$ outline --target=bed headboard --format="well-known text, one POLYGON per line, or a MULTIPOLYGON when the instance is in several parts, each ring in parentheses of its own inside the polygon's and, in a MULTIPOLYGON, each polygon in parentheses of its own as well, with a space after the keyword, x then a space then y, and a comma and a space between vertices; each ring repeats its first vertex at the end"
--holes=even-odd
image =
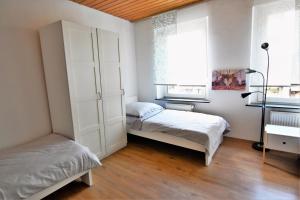
POLYGON ((137 102, 138 100, 137 96, 129 96, 131 97, 126 97, 126 104, 132 103, 133 102, 137 102))

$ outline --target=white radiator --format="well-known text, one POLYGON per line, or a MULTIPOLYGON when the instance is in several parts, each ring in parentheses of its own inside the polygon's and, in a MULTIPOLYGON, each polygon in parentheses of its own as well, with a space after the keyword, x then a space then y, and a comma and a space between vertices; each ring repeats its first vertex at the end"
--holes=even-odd
POLYGON ((180 104, 166 103, 165 105, 166 109, 177 110, 186 111, 190 111, 192 112, 194 108, 194 105, 184 104, 180 104))
POLYGON ((270 114, 270 120, 271 124, 277 125, 288 126, 296 127, 300 127, 300 113, 289 112, 285 112, 271 111, 270 114))

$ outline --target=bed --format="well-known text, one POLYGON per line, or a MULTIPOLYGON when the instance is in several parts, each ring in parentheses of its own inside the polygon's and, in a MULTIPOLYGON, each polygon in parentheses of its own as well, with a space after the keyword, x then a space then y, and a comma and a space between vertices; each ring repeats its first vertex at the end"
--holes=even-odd
POLYGON ((0 199, 6 200, 15 199, 13 200, 22 199, 41 199, 74 180, 79 178, 88 185, 92 185, 91 169, 101 164, 98 158, 85 147, 75 142, 57 134, 50 134, 50 135, 43 137, 29 143, 13 148, 6 150, 0 152, 0 199))
POLYGON ((160 106, 159 105, 145 102, 137 102, 135 98, 131 97, 127 102, 126 108, 127 118, 127 132, 130 134, 175 145, 198 151, 205 153, 205 163, 207 167, 211 162, 214 154, 223 140, 224 131, 229 130, 229 125, 226 120, 219 116, 211 115, 200 113, 165 109, 160 106))

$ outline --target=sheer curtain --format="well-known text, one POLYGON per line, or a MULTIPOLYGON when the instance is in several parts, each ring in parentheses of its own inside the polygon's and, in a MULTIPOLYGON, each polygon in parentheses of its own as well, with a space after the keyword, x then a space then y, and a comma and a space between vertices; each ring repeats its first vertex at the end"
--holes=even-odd
MULTIPOLYGON (((253 14, 252 34, 251 57, 251 67, 266 74, 266 68, 267 62, 266 53, 260 47, 263 42, 268 42, 270 45, 269 49, 270 57, 270 62, 269 85, 283 85, 300 84, 300 70, 299 31, 300 26, 299 17, 299 1, 297 0, 297 6, 295 0, 261 0, 259 1, 254 1, 253 14)), ((258 85, 262 83, 258 76, 251 76, 251 84, 258 85)))
POLYGON ((177 22, 177 15, 175 10, 174 12, 162 14, 153 18, 154 42, 154 58, 155 84, 184 85, 189 86, 206 85, 207 83, 207 17, 199 19, 195 19, 178 23, 177 22))
POLYGON ((154 67, 153 65, 154 73, 154 83, 157 84, 170 84, 169 72, 168 65, 168 49, 166 48, 169 36, 176 35, 177 31, 177 12, 175 11, 170 11, 153 17, 152 20, 154 39, 153 44, 154 42, 154 67))

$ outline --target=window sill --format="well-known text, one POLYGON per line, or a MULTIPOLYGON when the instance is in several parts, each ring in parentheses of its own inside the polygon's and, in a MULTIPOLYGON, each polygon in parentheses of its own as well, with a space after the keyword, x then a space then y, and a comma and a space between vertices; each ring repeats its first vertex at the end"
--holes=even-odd
POLYGON ((154 100, 162 101, 166 101, 181 102, 197 103, 210 103, 211 101, 207 99, 199 98, 181 98, 169 97, 165 97, 163 98, 156 99, 154 100))
MULTIPOLYGON (((276 103, 268 102, 270 103, 266 103, 266 108, 275 108, 290 109, 300 109, 300 104, 294 104, 280 103, 276 103)), ((260 102, 254 102, 252 103, 246 104, 246 106, 255 107, 262 107, 262 103, 260 102)))

